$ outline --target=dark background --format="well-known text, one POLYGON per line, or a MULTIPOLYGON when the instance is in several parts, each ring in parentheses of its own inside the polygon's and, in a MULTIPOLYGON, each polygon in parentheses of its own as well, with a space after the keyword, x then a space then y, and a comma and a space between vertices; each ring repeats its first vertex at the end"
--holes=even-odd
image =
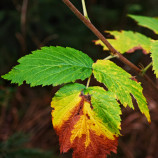
MULTIPOLYGON (((88 29, 83 23, 79 21, 61 0, 0 0, 0 75, 7 73, 13 66, 17 64, 17 59, 43 46, 57 45, 73 47, 82 51, 90 56, 95 61, 99 58, 105 58, 109 52, 103 52, 101 47, 95 46, 92 41, 98 39, 88 29)), ((60 87, 42 86, 31 88, 25 84, 19 87, 8 82, 0 78, 0 158, 33 158, 40 157, 44 158, 48 157, 55 158, 71 158, 71 151, 67 154, 59 155, 59 149, 58 138, 53 129, 51 122, 51 113, 50 102, 55 93, 60 87)), ((144 94, 147 98, 150 110, 152 122, 149 124, 144 116, 139 111, 137 107, 135 111, 128 108, 123 110, 122 119, 122 135, 119 140, 118 155, 112 154, 111 157, 130 158, 158 158, 158 97, 156 89, 142 77, 138 77, 138 80, 141 81, 144 89, 144 94)), ((135 22, 127 17, 128 13, 137 15, 158 16, 158 0, 86 0, 88 13, 93 24, 103 33, 104 30, 119 30, 123 29, 128 30, 138 31, 147 35, 158 40, 158 36, 151 31, 137 26, 135 22)), ((138 66, 141 64, 145 67, 151 60, 149 55, 145 55, 139 50, 132 54, 125 55, 126 57, 138 66)), ((150 68, 147 73, 157 87, 158 85, 155 76, 150 68)), ((82 11, 81 0, 71 0, 80 11, 82 11)), ((124 65, 118 60, 113 60, 120 66, 135 75, 128 67, 124 65)), ((92 78, 91 86, 97 84, 92 78)))

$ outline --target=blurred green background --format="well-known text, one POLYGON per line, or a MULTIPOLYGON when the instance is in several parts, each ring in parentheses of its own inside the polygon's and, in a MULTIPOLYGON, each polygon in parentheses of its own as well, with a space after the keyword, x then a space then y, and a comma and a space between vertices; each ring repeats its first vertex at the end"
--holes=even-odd
MULTIPOLYGON (((94 45, 93 40, 97 39, 82 22, 77 19, 74 15, 61 0, 0 0, 0 75, 7 73, 13 66, 17 64, 17 59, 43 46, 58 46, 56 45, 73 47, 73 48, 81 50, 95 60, 106 57, 107 53, 103 52, 101 47, 94 45)), ((59 156, 59 149, 58 138, 53 130, 51 122, 51 110, 50 105, 51 99, 59 87, 39 87, 31 88, 25 84, 19 87, 16 85, 9 84, 11 83, 0 78, 0 158, 41 158, 59 158, 57 157, 67 158, 71 158, 71 152, 59 156)), ((153 90, 148 84, 144 84, 145 94, 148 100, 151 111, 153 121, 150 126, 139 112, 134 112, 129 109, 124 110, 122 117, 124 120, 122 124, 123 131, 122 131, 125 136, 120 139, 118 150, 118 155, 112 154, 111 157, 130 158, 157 158, 158 154, 156 150, 158 146, 156 143, 158 140, 158 129, 156 124, 158 120, 157 114, 158 110, 158 104, 153 90)), ((151 31, 147 29, 138 27, 134 21, 126 17, 128 13, 133 14, 151 16, 158 16, 158 0, 86 0, 87 8, 89 16, 93 24, 103 33, 104 30, 114 30, 129 29, 141 32, 155 39, 158 39, 158 37, 151 31)), ((137 53, 133 55, 126 55, 130 60, 136 64, 140 64, 147 65, 151 60, 149 56, 137 53)), ((81 0, 70 0, 80 11, 82 11, 81 0)), ((156 81, 151 69, 148 74, 155 83, 156 81)), ((118 60, 117 62, 124 68, 125 68, 118 60)))

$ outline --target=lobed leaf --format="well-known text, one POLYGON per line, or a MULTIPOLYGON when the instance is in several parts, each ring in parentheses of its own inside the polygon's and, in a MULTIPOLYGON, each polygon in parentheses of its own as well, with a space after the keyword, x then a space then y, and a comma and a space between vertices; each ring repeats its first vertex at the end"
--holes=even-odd
POLYGON ((93 110, 96 114, 98 118, 102 119, 103 123, 105 123, 106 128, 113 133, 114 133, 118 136, 120 134, 119 130, 121 129, 120 124, 121 120, 120 117, 121 113, 122 115, 120 107, 118 103, 115 99, 113 93, 106 91, 101 87, 95 86, 97 87, 89 87, 89 88, 85 90, 85 94, 90 94, 91 98, 91 103, 93 107, 93 110))
POLYGON ((157 78, 158 78, 158 39, 157 41, 153 41, 151 45, 151 55, 153 62, 153 69, 155 73, 157 78))
POLYGON ((132 101, 131 95, 133 95, 137 102, 139 108, 142 113, 144 113, 148 121, 150 122, 150 118, 149 111, 146 101, 145 97, 143 96, 141 84, 137 82, 130 79, 132 76, 121 68, 111 61, 107 60, 98 60, 97 62, 93 64, 93 70, 94 76, 97 80, 98 81, 105 84, 106 87, 107 85, 108 90, 114 93, 115 93, 115 97, 120 100, 121 103, 126 107, 127 105, 132 108, 134 109, 134 107, 132 101))
MULTIPOLYGON (((114 36, 114 39, 108 39, 108 40, 113 47, 122 54, 126 52, 131 53, 138 49, 142 49, 145 54, 146 54, 150 52, 150 47, 151 39, 148 37, 147 37, 144 35, 137 32, 129 31, 120 31, 122 32, 116 31, 109 31, 107 32, 114 36)), ((101 40, 98 40, 94 42, 96 43, 94 44, 103 46, 103 50, 109 50, 103 43, 101 40)))
POLYGON ((138 25, 149 28, 150 29, 156 33, 157 35, 158 33, 158 18, 150 17, 143 16, 133 15, 129 14, 128 16, 133 19, 137 22, 138 22, 138 25))
POLYGON ((18 60, 20 64, 16 66, 7 74, 2 76, 2 78, 9 80, 13 83, 18 83, 20 86, 24 81, 32 86, 43 85, 41 86, 51 85, 53 84, 54 86, 59 85, 64 83, 73 82, 77 79, 79 79, 83 80, 87 78, 91 75, 92 71, 92 63, 93 63, 92 59, 85 54, 80 51, 76 50, 72 48, 56 47, 51 46, 49 47, 44 47, 40 50, 33 51, 31 55, 27 55, 18 60))
POLYGON ((119 106, 117 102, 113 96, 111 92, 106 92, 103 88, 99 87, 91 87, 87 89, 82 85, 77 83, 73 84, 69 84, 63 87, 57 92, 52 100, 51 105, 53 109, 52 114, 52 120, 54 128, 59 136, 60 148, 60 152, 67 152, 71 148, 74 150, 73 155, 74 158, 79 157, 89 158, 104 157, 112 151, 116 153, 117 149, 118 139, 121 119, 120 118, 121 111, 119 106))

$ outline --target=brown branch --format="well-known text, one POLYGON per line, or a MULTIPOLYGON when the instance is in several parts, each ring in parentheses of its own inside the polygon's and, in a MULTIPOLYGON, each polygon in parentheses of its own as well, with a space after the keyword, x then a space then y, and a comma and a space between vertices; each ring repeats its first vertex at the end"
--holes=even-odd
POLYGON ((27 12, 28 0, 23 0, 23 2, 21 10, 21 27, 22 33, 25 39, 26 31, 26 16, 27 12))
POLYGON ((22 53, 25 54, 26 49, 27 51, 26 36, 26 20, 27 10, 28 4, 28 0, 23 0, 23 2, 21 8, 21 33, 17 33, 16 36, 19 41, 20 44, 22 49, 22 53))
POLYGON ((105 44, 113 54, 118 56, 121 61, 133 69, 137 72, 138 72, 142 71, 136 66, 128 60, 113 47, 107 40, 96 28, 93 24, 82 15, 72 3, 68 0, 63 0, 63 1, 72 11, 89 29, 105 44))
MULTIPOLYGON (((113 54, 113 55, 117 55, 119 60, 123 62, 123 63, 127 65, 132 69, 139 74, 140 74, 141 70, 135 65, 132 63, 116 50, 108 41, 96 28, 88 19, 84 17, 72 3, 68 0, 62 0, 69 8, 86 26, 102 41, 113 54)), ((151 83, 151 84, 157 91, 158 89, 150 78, 146 75, 143 76, 151 83)))

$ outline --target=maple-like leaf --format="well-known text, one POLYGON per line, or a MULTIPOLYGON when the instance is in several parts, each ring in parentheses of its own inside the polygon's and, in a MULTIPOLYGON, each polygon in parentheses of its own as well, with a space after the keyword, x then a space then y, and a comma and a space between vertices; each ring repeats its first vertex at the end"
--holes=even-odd
POLYGON ((16 66, 7 74, 2 76, 2 78, 9 80, 13 83, 17 83, 20 85, 25 81, 32 86, 43 85, 41 86, 50 85, 55 85, 53 86, 59 85, 64 83, 73 82, 77 79, 79 79, 83 80, 90 76, 92 72, 92 64, 93 62, 91 58, 87 55, 79 51, 72 48, 56 47, 51 46, 49 47, 42 47, 41 50, 37 50, 32 52, 32 54, 27 55, 18 60, 20 64, 16 66))
POLYGON ((155 73, 157 78, 158 78, 158 39, 157 41, 153 41, 151 45, 151 55, 153 62, 153 69, 155 73))
POLYGON ((114 63, 112 61, 108 60, 98 60, 97 62, 93 64, 93 70, 94 76, 99 82, 104 83, 108 90, 114 93, 115 93, 115 97, 126 107, 127 105, 132 108, 134 109, 134 107, 132 101, 131 95, 133 95, 137 102, 139 108, 142 113, 144 113, 148 121, 150 122, 150 118, 149 111, 145 97, 143 96, 141 84, 133 80, 131 80, 132 76, 114 63))
POLYGON ((111 92, 106 92, 103 88, 99 87, 89 87, 87 90, 84 85, 79 84, 75 83, 76 84, 69 84, 63 87, 57 92, 52 100, 51 105, 53 109, 52 114, 52 120, 54 128, 56 132, 59 136, 60 150, 62 152, 67 152, 71 147, 73 150, 73 158, 97 158, 95 157, 105 158, 108 153, 109 155, 111 151, 116 153, 117 149, 120 124, 121 119, 120 118, 121 111, 119 106, 117 102, 113 96, 111 92))
MULTIPOLYGON (((114 36, 114 39, 108 39, 108 40, 113 47, 122 54, 126 52, 131 53, 138 49, 142 49, 145 54, 149 53, 150 52, 151 44, 150 46, 151 40, 149 37, 147 37, 144 35, 137 32, 129 31, 120 31, 122 32, 116 31, 105 31, 107 32, 114 36)), ((95 43, 96 45, 100 45, 103 46, 103 50, 109 50, 101 40, 96 40, 95 43)))
POLYGON ((133 15, 129 14, 128 16, 138 22, 138 25, 149 28, 150 29, 156 33, 157 35, 158 33, 158 18, 152 17, 143 16, 133 15))

